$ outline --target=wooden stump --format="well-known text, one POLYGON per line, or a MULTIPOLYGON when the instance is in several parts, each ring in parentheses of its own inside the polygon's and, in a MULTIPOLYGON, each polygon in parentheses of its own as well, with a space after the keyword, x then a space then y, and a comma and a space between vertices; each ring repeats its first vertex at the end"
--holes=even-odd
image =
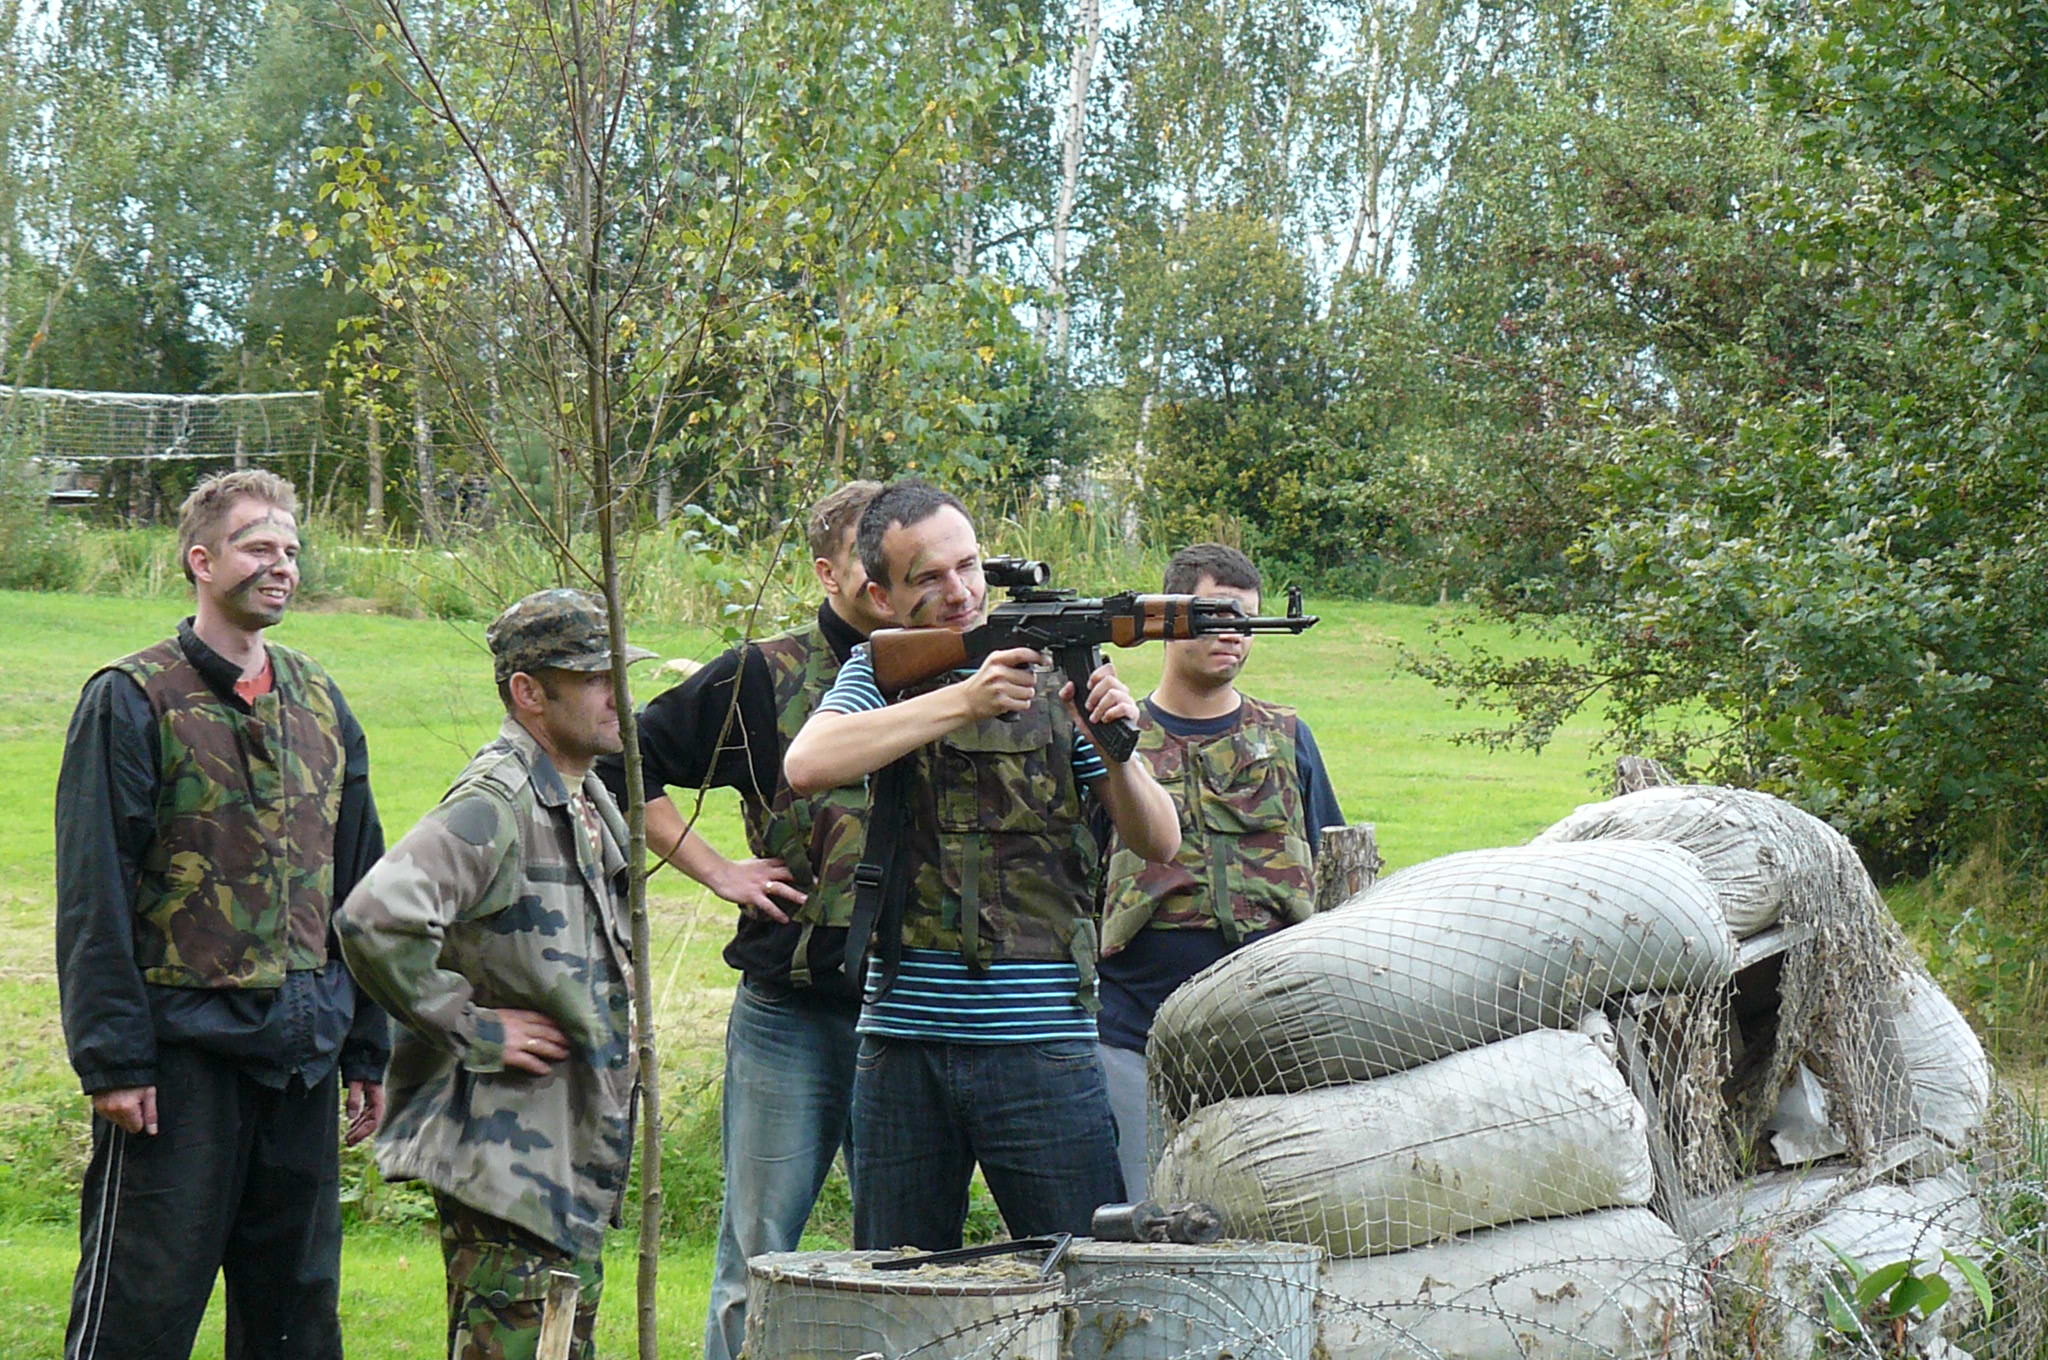
POLYGON ((1672 786, 1678 782, 1655 759, 1629 754, 1616 760, 1615 795, 1619 796, 1643 790, 1651 787, 1672 786))
POLYGON ((1323 827, 1315 862, 1316 876, 1315 909, 1319 913, 1336 907, 1370 886, 1376 880, 1384 862, 1377 850, 1375 824, 1361 823, 1348 826, 1323 827))
POLYGON ((544 1303, 541 1326, 536 1348, 536 1360, 566 1360, 574 1338, 574 1329, 580 1294, 580 1279, 573 1272, 552 1270, 544 1303))

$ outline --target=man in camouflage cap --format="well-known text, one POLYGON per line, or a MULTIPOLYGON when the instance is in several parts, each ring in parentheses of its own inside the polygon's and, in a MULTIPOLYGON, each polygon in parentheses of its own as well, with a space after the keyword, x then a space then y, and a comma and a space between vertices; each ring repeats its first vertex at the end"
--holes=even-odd
MULTIPOLYGON (((856 1247, 959 1247, 971 1173, 978 1162, 1012 1236, 1088 1231, 1095 1207, 1122 1198, 1114 1130, 1095 1045, 1093 912, 1100 850, 1089 818, 1096 807, 1144 854, 1171 859, 1179 842, 1172 803, 1140 762, 1108 760, 1083 734, 1081 712, 1094 724, 1137 717, 1133 697, 1106 662, 1076 694, 1033 648, 996 650, 975 670, 893 701, 878 690, 869 645, 854 650, 785 756, 785 778, 799 795, 870 779, 869 853, 891 838, 881 818, 901 814, 898 871, 908 886, 895 976, 871 954, 854 1087, 853 1182, 856 1247)), ((863 511, 858 537, 869 597, 883 617, 903 627, 972 630, 986 619, 987 588, 976 530, 958 499, 918 480, 889 485, 863 511)), ((874 954, 893 961, 895 941, 880 940, 874 954)))
MULTIPOLYGON (((366 990, 403 1023, 386 1078, 391 1104, 377 1150, 387 1179, 428 1181, 438 1207, 448 1284, 448 1355, 466 1360, 513 1360, 534 1355, 551 1270, 574 1272, 581 1281, 573 1354, 588 1358, 601 1289, 604 1228, 616 1224, 627 1182, 636 1058, 632 1040, 630 937, 624 902, 626 830, 613 801, 590 767, 597 756, 621 750, 609 638, 599 603, 577 591, 548 589, 513 604, 486 631, 506 720, 434 809, 364 876, 339 913, 341 945, 366 990)), ((629 646, 629 662, 652 654, 629 646)))
POLYGON ((295 492, 281 476, 249 469, 202 480, 180 508, 181 565, 195 589, 195 611, 171 639, 106 666, 87 682, 68 731, 56 795, 57 963, 66 1046, 94 1112, 92 1161, 82 1186, 81 1250, 64 1353, 72 1360, 188 1354, 218 1273, 226 1277, 226 1353, 238 1360, 340 1360, 337 1072, 347 1084, 350 1144, 375 1131, 383 1105, 380 1081, 388 1049, 384 1016, 360 997, 330 938, 330 910, 383 850, 363 734, 334 683, 311 658, 265 639, 283 617, 299 583, 295 492))
MULTIPOLYGON (((1179 851, 1169 862, 1149 861, 1115 838, 1106 881, 1101 964, 1100 1052, 1119 1129, 1119 1156, 1129 1197, 1145 1198, 1149 1178, 1146 1044, 1155 1011, 1174 988, 1240 945, 1309 916, 1314 906, 1313 856, 1322 827, 1345 823, 1310 729, 1290 708, 1252 698, 1235 687, 1254 640, 1250 634, 1220 634, 1166 643, 1162 679, 1140 707, 1137 755, 1173 798, 1183 828, 1179 851)), ((1241 550, 1203 542, 1182 549, 1168 562, 1165 592, 1235 599, 1250 616, 1260 613, 1262 580, 1256 566, 1241 550)))

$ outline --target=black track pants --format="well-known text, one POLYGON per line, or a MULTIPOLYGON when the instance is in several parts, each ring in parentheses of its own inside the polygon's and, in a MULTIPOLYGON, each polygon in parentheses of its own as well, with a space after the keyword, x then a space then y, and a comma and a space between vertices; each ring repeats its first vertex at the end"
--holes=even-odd
POLYGON ((158 1054, 158 1135, 132 1135, 103 1119, 93 1120, 93 1154, 81 1194, 80 1257, 66 1339, 65 1360, 186 1360, 218 1272, 226 1276, 226 1360, 338 1360, 342 1353, 337 1316, 340 1234, 338 1194, 338 1079, 332 1074, 308 1091, 295 1080, 282 1092, 249 1080, 232 1063, 187 1046, 164 1046, 158 1054))

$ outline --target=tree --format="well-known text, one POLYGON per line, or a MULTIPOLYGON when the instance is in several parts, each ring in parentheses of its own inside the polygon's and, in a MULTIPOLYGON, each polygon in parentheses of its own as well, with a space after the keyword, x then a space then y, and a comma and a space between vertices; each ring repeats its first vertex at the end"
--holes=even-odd
POLYGON ((26 21, 13 3, 0 12, 11 86, 0 111, 7 165, 0 197, 0 380, 76 387, 180 391, 266 389, 298 384, 320 365, 342 299, 323 293, 303 254, 273 230, 311 195, 309 148, 332 135, 353 71, 348 35, 294 7, 181 0, 177 3, 61 6, 26 21))
MULTIPOLYGON (((1508 313, 1550 373, 1601 373, 1585 361, 1609 355, 1607 380, 1555 389, 1579 409, 1556 483, 1576 487, 1579 525, 1560 524, 1566 568, 1549 590, 1503 597, 1511 616, 1542 609, 1579 650, 1561 659, 1436 666, 1437 673, 1508 704, 1516 719, 1499 737, 1538 741, 1597 694, 1611 743, 1656 752, 1695 777, 1766 787, 1828 817, 1892 865, 1968 844, 2002 822, 2021 836, 2041 833, 2037 795, 2048 766, 2034 711, 2048 668, 2039 554, 2044 449, 2038 342, 2020 311, 2039 288, 2038 173, 2047 168, 2023 107, 2042 87, 2039 9, 1826 5, 1763 16, 1734 51, 1764 84, 1743 86, 1710 29, 1670 31, 1710 83, 1676 81, 1680 97, 1715 90, 1722 117, 1685 178, 1660 177, 1666 158, 1637 151, 1625 180, 1594 180, 1596 204, 1667 202, 1690 187, 1732 207, 1722 233, 1666 238, 1718 246, 1705 260, 1684 251, 1658 269, 1637 250, 1577 251, 1532 274, 1534 309, 1508 313), (1557 320, 1596 319, 1633 345, 1560 343, 1588 333, 1557 320), (1772 147, 1772 116, 1798 141, 1772 147)), ((1601 118, 1586 118, 1578 139, 1597 145, 1601 118)))

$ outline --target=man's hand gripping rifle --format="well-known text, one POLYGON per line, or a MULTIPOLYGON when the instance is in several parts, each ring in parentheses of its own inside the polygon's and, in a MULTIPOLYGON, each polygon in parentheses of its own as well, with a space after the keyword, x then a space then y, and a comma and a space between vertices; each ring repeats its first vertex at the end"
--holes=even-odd
MULTIPOLYGON (((988 585, 1008 588, 1012 599, 994 608, 983 625, 964 633, 938 628, 876 630, 869 639, 878 689, 892 699, 905 689, 958 669, 978 666, 989 654, 1013 647, 1031 647, 1049 655, 1074 686, 1076 708, 1084 712, 1091 676, 1102 663, 1102 644, 1131 647, 1148 640, 1180 640, 1215 634, 1300 633, 1320 621, 1304 614, 1300 588, 1288 587, 1288 613, 1280 617, 1247 615, 1237 601, 1228 598, 1126 592, 1104 598, 1079 598, 1073 589, 1050 587, 1051 570, 1047 563, 1012 557, 986 558, 983 568, 988 585)), ((1128 759, 1137 741, 1137 727, 1124 719, 1100 731, 1084 722, 1098 749, 1118 763, 1128 759)))

